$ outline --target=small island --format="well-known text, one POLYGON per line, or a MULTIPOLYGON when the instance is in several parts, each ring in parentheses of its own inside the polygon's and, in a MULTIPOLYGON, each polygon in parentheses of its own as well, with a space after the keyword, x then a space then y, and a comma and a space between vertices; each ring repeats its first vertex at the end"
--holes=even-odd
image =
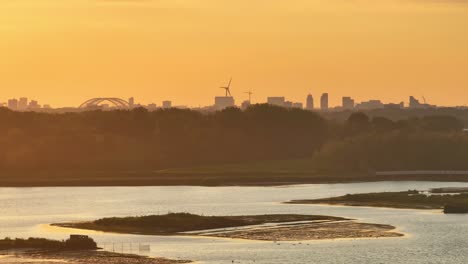
POLYGON ((294 204, 327 204, 334 205, 357 206, 382 207, 392 208, 413 209, 443 209, 444 213, 448 214, 453 213, 468 213, 468 193, 441 193, 442 188, 438 189, 434 189, 435 191, 424 192, 415 190, 411 190, 400 192, 365 193, 363 194, 348 194, 343 196, 320 199, 304 200, 293 200, 285 203, 294 204))
POLYGON ((404 235, 392 231, 395 227, 388 225, 361 223, 345 218, 328 216, 280 214, 274 215, 232 216, 203 216, 186 213, 172 213, 164 215, 157 215, 116 218, 105 218, 89 222, 52 224, 56 226, 68 228, 85 229, 110 232, 152 235, 190 235, 254 240, 271 241, 297 241, 344 238, 358 238, 399 237, 404 235))

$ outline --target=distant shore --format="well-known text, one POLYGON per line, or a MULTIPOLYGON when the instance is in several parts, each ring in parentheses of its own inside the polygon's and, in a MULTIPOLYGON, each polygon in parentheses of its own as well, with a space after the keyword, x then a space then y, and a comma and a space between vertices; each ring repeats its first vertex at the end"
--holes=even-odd
POLYGON ((78 187, 93 186, 204 186, 274 186, 300 184, 352 183, 357 182, 400 181, 439 181, 468 182, 468 175, 450 174, 436 175, 432 174, 426 175, 410 175, 401 174, 393 175, 389 174, 383 175, 351 173, 347 174, 333 174, 308 171, 296 171, 290 172, 278 171, 226 172, 220 171, 204 172, 185 170, 183 171, 71 171, 50 171, 28 172, 2 172, 0 176, 0 187, 61 187, 74 186, 78 187))
POLYGON ((294 200, 285 202, 289 204, 322 204, 333 205, 356 206, 380 207, 406 209, 421 209, 425 210, 436 209, 441 209, 445 214, 458 213, 468 213, 468 194, 464 188, 440 188, 426 193, 414 190, 399 192, 364 193, 360 194, 349 194, 342 196, 319 199, 301 200, 294 200), (443 193, 444 190, 452 191, 449 193, 443 193), (461 191, 461 193, 456 193, 456 191, 461 191))
POLYGON ((52 224, 60 227, 122 233, 146 235, 188 235, 255 240, 274 241, 298 241, 349 238, 399 237, 404 235, 392 231, 396 228, 389 225, 362 223, 346 218, 327 216, 301 215, 267 215, 233 216, 202 216, 184 213, 172 213, 165 215, 158 215, 134 217, 112 218, 105 218, 89 222, 67 223, 52 224))

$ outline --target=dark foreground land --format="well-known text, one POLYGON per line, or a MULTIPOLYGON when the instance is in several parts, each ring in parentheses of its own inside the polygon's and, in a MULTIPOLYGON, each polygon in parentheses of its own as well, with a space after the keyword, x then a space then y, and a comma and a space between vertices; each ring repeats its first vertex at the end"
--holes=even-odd
POLYGON ((90 264, 118 264, 165 264, 190 263, 190 261, 180 260, 172 260, 161 258, 150 258, 134 255, 113 253, 102 251, 97 251, 97 246, 93 239, 86 236, 71 236, 70 239, 63 241, 40 238, 16 239, 5 238, 0 240, 0 263, 40 263, 44 264, 55 263, 90 264))
POLYGON ((42 251, 32 250, 26 251, 0 251, 0 263, 29 263, 52 264, 62 263, 75 264, 170 264, 191 263, 191 261, 179 260, 173 260, 162 258, 152 258, 134 255, 113 253, 102 251, 42 251))
POLYGON ((391 231, 395 227, 384 225, 358 223, 350 219, 327 216, 299 215, 267 215, 245 216, 202 216, 185 213, 173 213, 165 215, 158 215, 135 217, 113 218, 105 218, 90 222, 55 224, 55 226, 111 232, 153 235, 193 235, 230 238, 238 238, 256 240, 279 241, 291 241, 325 239, 342 238, 379 237, 397 237, 403 235, 391 231))
MULTIPOLYGON (((286 202, 292 204, 330 204, 335 205, 358 206, 386 207, 393 208, 420 209, 443 209, 445 213, 468 213, 468 193, 430 195, 414 190, 408 190, 410 191, 398 192, 368 193, 364 194, 350 194, 343 196, 311 200, 295 200, 286 202)), ((439 193, 436 189, 434 193, 439 193)))

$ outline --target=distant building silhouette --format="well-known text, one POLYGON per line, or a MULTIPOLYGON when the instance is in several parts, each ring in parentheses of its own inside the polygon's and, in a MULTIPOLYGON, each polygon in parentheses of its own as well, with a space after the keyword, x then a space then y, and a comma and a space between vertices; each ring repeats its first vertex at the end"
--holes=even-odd
POLYGON ((157 109, 157 105, 154 103, 150 103, 152 104, 148 104, 147 109, 151 111, 153 111, 157 109))
POLYGON ((342 105, 343 109, 347 109, 348 110, 353 109, 355 105, 355 100, 350 97, 343 97, 342 100, 342 105))
POLYGON ((392 103, 384 104, 384 108, 387 109, 403 109, 404 107, 404 102, 402 102, 398 104, 396 103, 392 103))
POLYGON ((135 104, 135 102, 134 97, 130 97, 128 101, 128 104, 130 108, 134 108, 135 104))
POLYGON ((420 102, 412 96, 410 96, 409 99, 409 107, 412 108, 418 108, 420 104, 420 102))
POLYGON ((288 108, 292 108, 293 106, 293 102, 289 101, 285 101, 283 105, 284 107, 288 108))
POLYGON ((246 109, 251 105, 251 102, 248 100, 244 100, 246 101, 243 101, 241 105, 241 109, 245 110, 246 109))
POLYGON ((162 107, 166 109, 169 108, 173 107, 172 106, 172 102, 167 100, 162 102, 162 107))
POLYGON ((428 108, 432 108, 436 107, 436 106, 424 103, 420 103, 415 97, 411 96, 410 95, 409 102, 409 108, 418 109, 416 108, 423 109, 428 108))
POLYGON ((306 102, 306 109, 312 111, 314 108, 314 100, 312 95, 310 93, 307 97, 306 102))
POLYGON ((215 97, 215 107, 217 110, 221 110, 229 107, 233 107, 235 106, 235 102, 233 97, 231 96, 217 96, 219 97, 215 97))
POLYGON ((292 107, 295 108, 303 109, 303 103, 297 102, 296 102, 292 104, 292 107))
POLYGON ((325 111, 329 109, 329 97, 328 93, 323 93, 320 100, 320 104, 321 110, 325 110, 325 111))
POLYGON ((9 98, 8 103, 7 105, 9 109, 14 110, 18 110, 18 100, 16 99, 10 99, 9 98))
POLYGON ((31 100, 29 104, 29 107, 27 107, 31 110, 36 110, 41 108, 38 102, 39 101, 33 100, 31 100))
POLYGON ((384 104, 379 100, 368 100, 370 101, 362 102, 360 103, 355 106, 356 109, 364 110, 373 109, 377 109, 384 108, 384 104))
MULTIPOLYGON (((267 103, 273 105, 279 106, 283 106, 284 107, 286 102, 285 101, 285 97, 268 97, 267 99, 267 103)), ((292 107, 292 102, 291 105, 292 107)))
POLYGON ((28 106, 28 98, 25 97, 21 97, 18 102, 18 110, 22 111, 27 110, 28 106))

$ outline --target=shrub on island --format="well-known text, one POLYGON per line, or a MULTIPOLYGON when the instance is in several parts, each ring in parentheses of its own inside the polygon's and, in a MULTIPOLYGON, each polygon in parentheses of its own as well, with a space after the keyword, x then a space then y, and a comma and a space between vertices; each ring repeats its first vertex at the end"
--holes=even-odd
POLYGON ((52 240, 43 238, 31 238, 25 239, 19 238, 13 239, 8 237, 0 240, 0 250, 21 249, 32 249, 55 250, 93 250, 98 249, 96 242, 91 238, 87 236, 75 235, 71 235, 70 238, 65 241, 52 240))

